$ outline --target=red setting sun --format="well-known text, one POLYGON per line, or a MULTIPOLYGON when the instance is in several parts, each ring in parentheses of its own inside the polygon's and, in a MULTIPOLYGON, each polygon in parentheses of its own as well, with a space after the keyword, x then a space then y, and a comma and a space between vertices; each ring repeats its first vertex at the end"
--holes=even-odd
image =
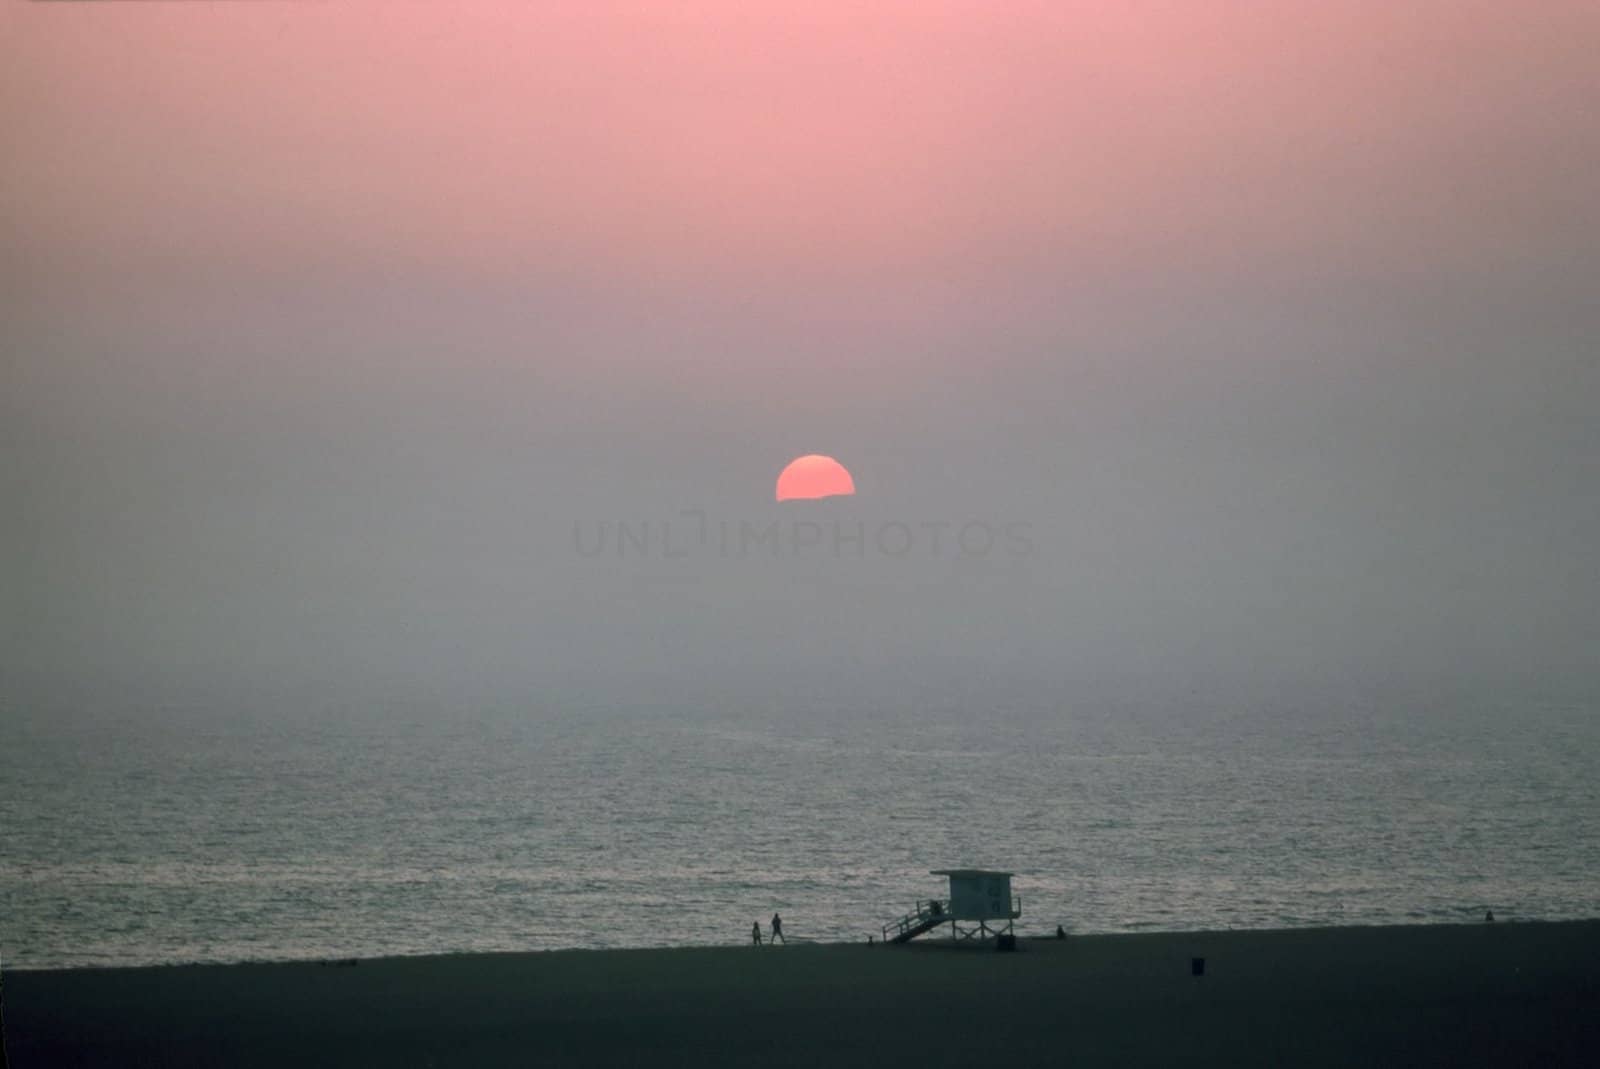
POLYGON ((826 455, 810 454, 793 459, 781 472, 776 482, 776 497, 777 501, 808 499, 853 495, 855 491, 854 481, 849 471, 835 459, 826 455))

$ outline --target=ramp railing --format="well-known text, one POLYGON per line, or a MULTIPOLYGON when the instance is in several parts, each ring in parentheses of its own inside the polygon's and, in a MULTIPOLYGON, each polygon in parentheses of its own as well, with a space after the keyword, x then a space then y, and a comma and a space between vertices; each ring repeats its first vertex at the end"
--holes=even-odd
POLYGON ((882 931, 884 943, 904 942, 950 919, 947 901, 939 899, 918 901, 915 909, 898 919, 883 926, 882 931))

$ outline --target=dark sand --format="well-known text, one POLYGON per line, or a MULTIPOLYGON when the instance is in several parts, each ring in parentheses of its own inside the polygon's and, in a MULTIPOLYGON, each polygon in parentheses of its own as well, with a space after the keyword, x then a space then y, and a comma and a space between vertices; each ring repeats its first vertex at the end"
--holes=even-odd
POLYGON ((370 960, 351 967, 308 963, 21 972, 5 976, 5 1025, 12 1066, 131 1065, 664 1065, 771 1064, 815 1066, 1143 1064, 1278 1065, 1600 1065, 1600 920, 1591 922, 1072 937, 1065 941, 1023 939, 1013 955, 944 946, 807 946, 473 955, 370 960), (1205 976, 1190 976, 1192 956, 1206 957, 1205 976))

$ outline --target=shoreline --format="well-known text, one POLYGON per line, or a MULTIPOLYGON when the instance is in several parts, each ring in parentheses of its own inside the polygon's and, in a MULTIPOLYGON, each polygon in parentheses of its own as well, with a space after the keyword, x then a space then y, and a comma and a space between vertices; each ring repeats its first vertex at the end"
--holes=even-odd
MULTIPOLYGON (((450 950, 337 957, 248 958, 231 960, 156 961, 137 964, 99 964, 24 966, 6 964, 4 975, 89 972, 302 965, 337 966, 404 961, 584 954, 638 954, 751 949, 748 944, 732 941, 724 943, 596 947, 583 946, 492 950, 450 950)), ((1067 941, 1161 937, 1198 937, 1247 935, 1451 929, 1470 930, 1486 927, 1516 927, 1600 924, 1600 916, 1549 919, 1497 918, 1495 922, 1461 921, 1400 922, 1380 924, 1314 925, 1278 928, 1152 929, 1132 931, 1067 932, 1067 941)), ((797 935, 789 937, 789 944, 798 947, 866 947, 865 941, 816 940, 797 935)), ((1057 943, 1054 934, 1017 932, 1018 944, 1057 943)), ((948 938, 916 938, 912 946, 948 944, 948 938)))
POLYGON ((5 1031, 12 1065, 374 1064, 391 1061, 445 1065, 793 1064, 872 1065, 1060 1064, 1064 1058, 1143 1064, 1345 1064, 1600 1063, 1600 920, 1515 922, 1019 937, 1017 953, 934 942, 891 946, 850 943, 468 953, 293 962, 6 970, 5 1031), (1191 974, 1195 957, 1206 959, 1203 976, 1191 974))

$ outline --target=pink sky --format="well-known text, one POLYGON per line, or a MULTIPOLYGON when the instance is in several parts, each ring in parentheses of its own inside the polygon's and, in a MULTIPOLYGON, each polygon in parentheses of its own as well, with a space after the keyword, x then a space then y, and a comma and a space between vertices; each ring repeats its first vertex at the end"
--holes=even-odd
MULTIPOLYGON (((684 336, 700 355, 671 365, 709 394, 733 388, 748 399, 796 386, 791 338, 822 380, 849 373, 867 390, 897 391, 914 367, 964 372, 931 351, 949 345, 994 349, 995 330, 1042 339, 1102 308, 1177 290, 1427 284, 1518 285, 1582 254, 1597 223, 1591 188, 1600 140, 1588 106, 1600 96, 1600 13, 1590 4, 1432 3, 704 4, 11 4, 3 12, 9 286, 36 308, 71 307, 91 284, 108 330, 122 300, 174 317, 287 285, 308 287, 354 311, 403 288, 410 302, 462 292, 530 309, 592 299, 684 336)), ((583 376, 598 363, 629 374, 661 365, 624 334, 639 325, 612 312, 543 327, 547 345, 518 357, 553 374, 583 376)), ((442 360, 450 367, 498 359, 467 343, 442 360)))
POLYGON ((979 514, 1034 522, 1041 551, 1007 586, 954 566, 916 587, 916 605, 862 588, 849 633, 937 657, 981 638, 1055 662, 1061 634, 1108 655, 1228 658, 1346 648, 1380 661, 1402 645, 1451 659, 1580 661, 1593 624, 1570 576, 1593 573, 1594 280, 1600 276, 1600 6, 1437 0, 766 5, 734 3, 13 3, 0 6, 0 316, 7 351, 0 407, 20 525, 0 545, 22 568, 23 661, 72 667, 86 649, 147 666, 172 658, 343 664, 342 637, 380 662, 495 647, 520 671, 524 622, 542 620, 553 663, 701 611, 697 656, 794 640, 731 579, 639 617, 629 575, 577 573, 566 547, 572 519, 768 500, 780 465, 809 451, 839 456, 857 478, 852 507, 898 508, 906 519, 979 514), (452 646, 426 643, 453 603, 452 646))
POLYGON ((559 265, 658 286, 692 288, 710 278, 827 285, 888 271, 962 279, 1039 262, 1089 273, 1141 267, 1228 267, 1242 257, 1292 265, 1297 256, 1379 257, 1403 271, 1509 252, 1583 191, 1578 167, 1600 139, 1583 114, 1600 92, 1592 51, 1600 26, 1594 5, 1061 3, 765 6, 743 3, 676 5, 383 4, 7 5, 4 119, 11 146, 9 222, 33 270, 76 271, 87 258, 108 269, 177 274, 216 266, 362 272, 373 263, 468 276, 514 276, 559 265), (1553 158, 1533 176, 1507 162, 1560 141, 1570 146, 1572 172, 1553 158), (1400 222, 1418 239, 1396 250, 1390 236, 1400 222), (1540 204, 1521 200, 1537 180, 1540 204), (1460 178, 1441 190, 1440 169, 1460 178))

